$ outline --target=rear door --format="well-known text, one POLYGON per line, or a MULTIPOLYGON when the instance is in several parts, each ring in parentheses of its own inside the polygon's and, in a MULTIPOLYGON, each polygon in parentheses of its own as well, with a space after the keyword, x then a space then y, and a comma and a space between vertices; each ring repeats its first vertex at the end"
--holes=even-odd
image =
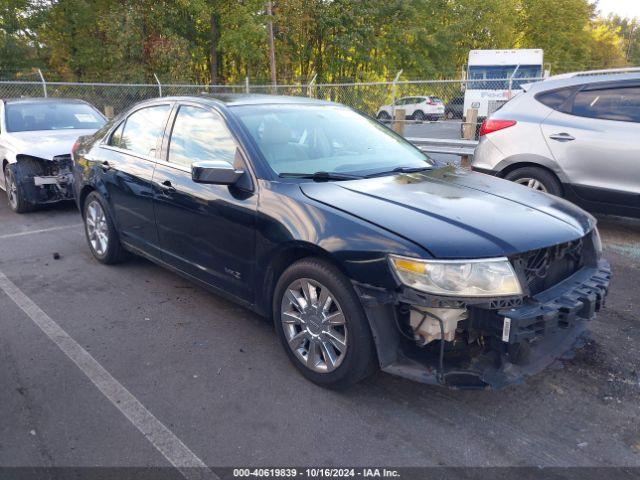
POLYGON ((248 172, 242 152, 221 115, 215 111, 197 104, 181 103, 172 115, 163 146, 162 158, 158 163, 153 176, 155 190, 154 201, 157 227, 164 260, 179 269, 207 283, 249 302, 253 301, 252 277, 255 258, 255 229, 257 198, 254 192, 234 186, 203 184, 193 182, 191 172, 192 163, 198 161, 224 160, 248 172))
POLYGON ((107 198, 123 241, 154 256, 158 255, 158 239, 153 210, 153 187, 152 180, 156 159, 171 108, 171 103, 167 103, 142 107, 134 111, 123 121, 119 124, 99 150, 99 159, 101 180, 108 193, 107 198))
POLYGON ((640 207, 640 122, 640 83, 619 82, 602 84, 587 85, 572 95, 559 109, 552 112, 542 124, 542 132, 551 151, 579 196, 586 200, 640 207))

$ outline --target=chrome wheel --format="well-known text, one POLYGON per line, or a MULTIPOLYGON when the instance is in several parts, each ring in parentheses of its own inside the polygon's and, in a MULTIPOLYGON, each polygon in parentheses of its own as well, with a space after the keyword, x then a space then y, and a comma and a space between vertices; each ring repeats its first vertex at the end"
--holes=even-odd
POLYGON ((515 180, 515 183, 523 185, 533 189, 547 193, 547 189, 543 183, 536 179, 532 178, 524 177, 526 178, 520 178, 515 180))
POLYGON ((12 209, 16 210, 18 203, 18 190, 17 185, 13 176, 12 172, 7 167, 5 175, 6 191, 8 197, 8 201, 12 209))
POLYGON ((86 210, 85 221, 87 236, 93 250, 100 256, 102 256, 106 254, 109 242, 108 234, 108 227, 105 213, 101 204, 96 200, 92 200, 87 206, 86 210))
POLYGON ((344 359, 347 351, 347 338, 348 334, 346 322, 342 309, 332 293, 322 284, 314 280, 306 278, 301 278, 291 283, 286 289, 281 302, 281 320, 284 333, 288 344, 298 360, 311 370, 321 373, 328 373, 338 368, 344 359))

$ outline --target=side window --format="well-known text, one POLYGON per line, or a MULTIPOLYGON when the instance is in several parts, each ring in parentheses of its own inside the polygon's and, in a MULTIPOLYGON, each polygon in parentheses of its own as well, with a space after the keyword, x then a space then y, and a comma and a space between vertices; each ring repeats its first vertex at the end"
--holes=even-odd
POLYGON ((119 147, 144 156, 154 156, 158 140, 163 133, 165 127, 167 115, 170 109, 170 105, 159 105, 140 109, 129 116, 124 124, 124 130, 121 135, 119 147))
POLYGON ((229 162, 238 168, 243 164, 235 141, 226 126, 223 119, 215 113, 198 107, 184 105, 179 108, 173 127, 169 147, 168 162, 190 167, 194 161, 221 160, 229 162))
POLYGON ((570 96, 574 89, 572 88, 563 88, 541 93, 536 95, 535 98, 546 106, 555 110, 560 110, 562 106, 570 96))
POLYGON ((122 121, 119 125, 114 131, 111 136, 109 140, 108 145, 117 147, 121 147, 122 145, 122 134, 124 127, 124 123, 126 122, 122 121))
POLYGON ((640 87, 623 87, 619 88, 615 88, 581 91, 576 94, 571 111, 573 115, 599 119, 633 122, 640 123, 640 87))

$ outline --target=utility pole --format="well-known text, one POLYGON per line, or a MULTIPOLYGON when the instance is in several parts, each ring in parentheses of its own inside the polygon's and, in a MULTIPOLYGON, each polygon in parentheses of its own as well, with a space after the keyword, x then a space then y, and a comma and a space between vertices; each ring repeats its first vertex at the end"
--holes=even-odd
POLYGON ((629 37, 628 45, 626 54, 625 59, 628 62, 632 44, 633 36, 638 26, 635 21, 632 20, 631 23, 629 37))
POLYGON ((268 0, 266 3, 266 10, 268 18, 267 29, 268 27, 269 45, 269 58, 270 62, 271 82, 274 88, 277 84, 276 71, 275 48, 274 42, 274 38, 272 10, 272 1, 268 0))

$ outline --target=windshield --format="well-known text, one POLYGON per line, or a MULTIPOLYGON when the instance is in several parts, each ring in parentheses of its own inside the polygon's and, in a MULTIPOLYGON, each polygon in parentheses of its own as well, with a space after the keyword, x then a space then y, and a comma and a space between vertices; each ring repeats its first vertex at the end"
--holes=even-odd
POLYGON ((523 83, 530 83, 531 79, 535 79, 540 77, 542 73, 542 67, 539 65, 505 65, 501 66, 469 66, 469 78, 470 82, 468 88, 476 90, 507 90, 509 87, 509 79, 513 74, 512 89, 519 89, 523 83))
POLYGON ((6 103, 6 117, 7 131, 14 132, 71 129, 98 129, 105 123, 105 119, 91 106, 83 103, 65 102, 43 102, 23 103, 6 103))
POLYGON ((247 129, 271 168, 277 173, 298 173, 302 174, 320 172, 360 175, 389 171, 395 168, 429 168, 432 164, 430 159, 405 140, 397 136, 381 124, 347 108, 338 106, 296 105, 270 105, 258 106, 234 106, 234 111, 247 129))

